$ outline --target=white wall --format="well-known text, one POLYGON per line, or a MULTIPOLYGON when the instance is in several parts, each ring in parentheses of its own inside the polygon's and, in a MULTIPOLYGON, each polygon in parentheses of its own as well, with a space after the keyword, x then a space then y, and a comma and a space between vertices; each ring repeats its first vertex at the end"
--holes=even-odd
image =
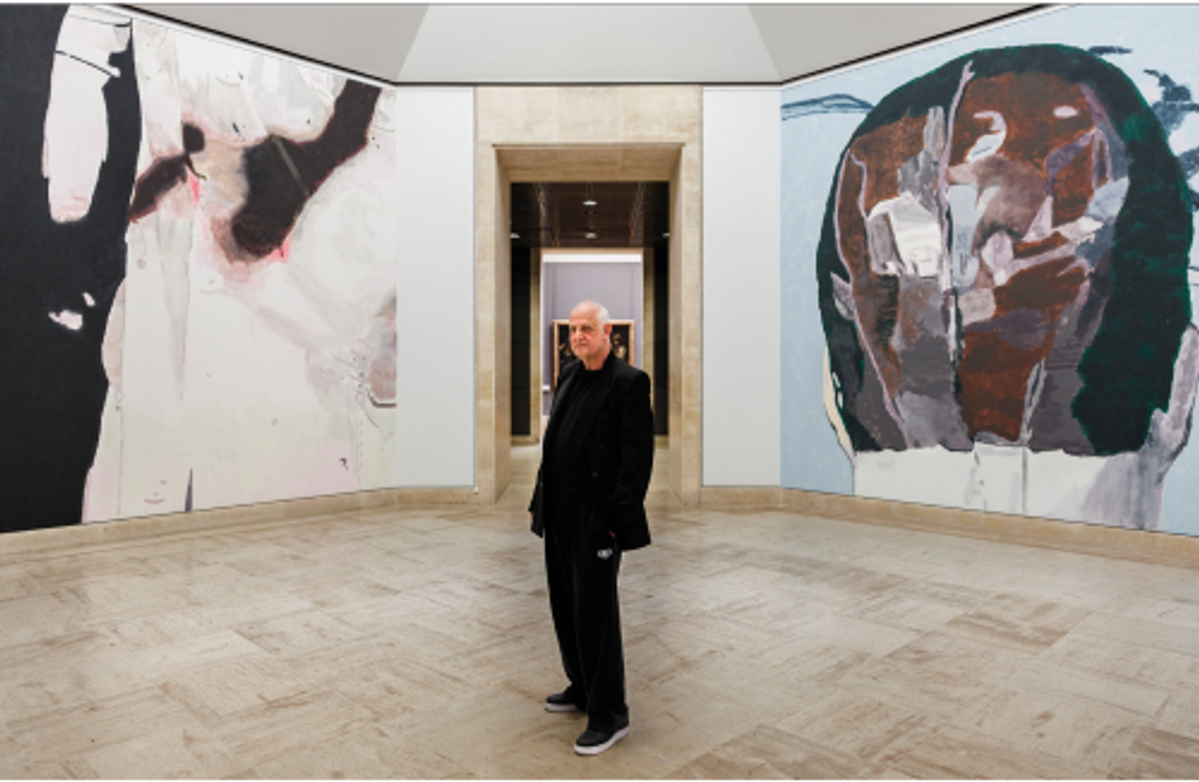
POLYGON ((397 99, 400 243, 397 267, 397 487, 474 486, 474 359, 474 88, 408 88, 398 90, 397 99))
POLYGON ((703 486, 779 486, 780 478, 780 89, 770 88, 705 88, 703 107, 703 486))

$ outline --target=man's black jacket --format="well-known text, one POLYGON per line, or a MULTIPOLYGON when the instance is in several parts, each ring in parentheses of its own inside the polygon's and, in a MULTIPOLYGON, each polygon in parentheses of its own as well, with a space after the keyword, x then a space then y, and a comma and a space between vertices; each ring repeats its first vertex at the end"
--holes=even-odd
MULTIPOLYGON (((573 439, 568 449, 579 461, 580 471, 590 479, 587 507, 578 509, 602 528, 614 532, 620 548, 627 551, 643 547, 651 542, 644 502, 651 475, 654 455, 654 430, 650 396, 650 380, 646 373, 627 364, 610 353, 601 369, 594 392, 585 397, 586 408, 579 411, 573 439)), ((554 415, 561 399, 570 404, 570 385, 583 369, 582 362, 576 361, 565 368, 560 377, 543 444, 543 454, 552 452, 550 445, 558 434, 554 415)), ((541 537, 545 524, 543 505, 545 468, 543 463, 538 473, 536 489, 529 510, 533 514, 532 531, 541 537)))

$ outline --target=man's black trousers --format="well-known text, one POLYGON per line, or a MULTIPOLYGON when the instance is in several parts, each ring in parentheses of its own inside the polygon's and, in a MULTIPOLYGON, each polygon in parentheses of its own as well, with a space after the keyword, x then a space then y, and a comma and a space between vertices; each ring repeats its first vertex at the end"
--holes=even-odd
POLYGON ((608 732, 627 724, 628 710, 625 698, 624 669, 617 583, 621 558, 620 548, 596 517, 595 507, 584 491, 560 490, 546 492, 544 540, 551 612, 564 668, 569 681, 568 696, 588 713, 588 728, 608 732))

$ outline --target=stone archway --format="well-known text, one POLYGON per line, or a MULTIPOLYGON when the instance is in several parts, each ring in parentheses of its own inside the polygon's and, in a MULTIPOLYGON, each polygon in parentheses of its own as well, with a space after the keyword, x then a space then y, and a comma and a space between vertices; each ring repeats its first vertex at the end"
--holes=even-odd
POLYGON ((683 505, 698 505, 701 475, 702 279, 701 273, 702 199, 701 157, 702 91, 699 87, 481 87, 476 89, 476 484, 480 502, 495 503, 509 482, 510 398, 511 269, 509 227, 511 182, 669 180, 671 184, 670 293, 670 399, 669 410, 670 485, 683 505))

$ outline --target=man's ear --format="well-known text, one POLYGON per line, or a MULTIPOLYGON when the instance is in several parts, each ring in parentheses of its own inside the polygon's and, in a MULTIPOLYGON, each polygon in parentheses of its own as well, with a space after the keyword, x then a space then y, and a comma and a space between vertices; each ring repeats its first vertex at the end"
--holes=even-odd
POLYGON ((612 327, 612 323, 608 322, 603 325, 603 332, 607 337, 611 338, 612 327))

